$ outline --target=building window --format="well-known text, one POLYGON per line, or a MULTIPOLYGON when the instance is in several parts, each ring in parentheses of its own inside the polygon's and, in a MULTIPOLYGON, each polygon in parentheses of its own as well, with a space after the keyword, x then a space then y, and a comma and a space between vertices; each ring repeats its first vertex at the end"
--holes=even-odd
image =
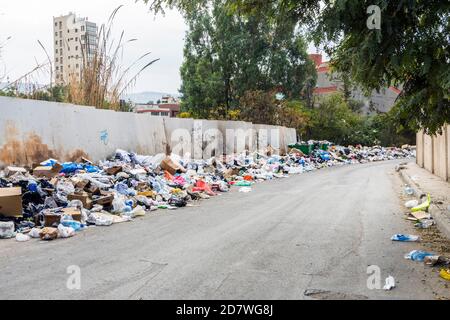
POLYGON ((78 29, 76 27, 75 32, 76 33, 78 33, 78 29))
POLYGON ((57 26, 57 22, 55 22, 55 28, 57 26))
POLYGON ((58 45, 58 41, 55 41, 55 45, 58 45))
POLYGON ((58 53, 58 49, 56 49, 55 51, 56 55, 58 53))
POLYGON ((61 30, 59 34, 60 36, 61 38, 62 36, 62 32, 61 30))
POLYGON ((76 46, 75 49, 75 51, 78 51, 78 46, 76 46))
POLYGON ((55 32, 55 36, 58 36, 58 32, 55 32))
POLYGON ((83 26, 81 26, 81 31, 84 31, 85 29, 85 27, 83 26))
POLYGON ((76 64, 76 69, 80 68, 79 67, 79 64, 76 64))
POLYGON ((57 65, 56 68, 57 72, 59 69, 59 67, 57 65))
POLYGON ((78 42, 78 37, 75 37, 75 41, 78 42))
POLYGON ((62 21, 60 21, 59 24, 59 28, 62 29, 62 21))
POLYGON ((62 40, 59 41, 61 42, 59 42, 61 47, 62 47, 62 40))
POLYGON ((55 60, 57 62, 59 62, 59 58, 57 56, 55 60))

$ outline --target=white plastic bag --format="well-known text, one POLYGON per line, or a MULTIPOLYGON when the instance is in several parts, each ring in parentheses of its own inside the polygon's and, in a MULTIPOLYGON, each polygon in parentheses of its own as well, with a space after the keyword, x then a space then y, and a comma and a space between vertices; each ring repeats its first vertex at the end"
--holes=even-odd
POLYGON ((8 221, 10 222, 0 222, 0 239, 7 239, 15 237, 15 227, 14 222, 8 221))
POLYGON ((32 228, 30 232, 29 231, 29 236, 32 238, 40 238, 41 229, 37 228, 32 228))
POLYGON ((405 206, 406 208, 411 209, 418 206, 419 204, 418 200, 411 200, 407 202, 406 201, 405 206))
POLYGON ((31 239, 30 236, 20 233, 16 234, 16 238, 15 236, 16 241, 21 242, 26 242, 30 240, 31 239))
POLYGON ((69 227, 65 227, 61 224, 59 225, 58 226, 58 236, 61 238, 67 238, 71 237, 75 235, 75 231, 73 228, 69 227))

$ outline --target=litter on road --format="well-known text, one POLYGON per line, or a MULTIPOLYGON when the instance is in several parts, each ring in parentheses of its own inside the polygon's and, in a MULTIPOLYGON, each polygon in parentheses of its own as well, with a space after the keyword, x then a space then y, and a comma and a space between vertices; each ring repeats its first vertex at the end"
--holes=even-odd
POLYGON ((392 236, 391 239, 392 241, 407 242, 416 242, 420 241, 420 240, 419 236, 411 235, 395 234, 397 235, 392 236))
POLYGON ((122 150, 117 150, 111 159, 95 164, 87 159, 81 158, 74 162, 59 163, 57 159, 50 159, 38 164, 34 168, 8 167, 0 173, 0 238, 5 239, 15 238, 19 241, 26 241, 39 238, 46 241, 71 237, 91 226, 111 226, 112 224, 128 222, 156 210, 174 210, 192 205, 198 201, 212 197, 238 187, 240 192, 248 193, 252 191, 252 186, 256 183, 334 166, 387 160, 411 158, 415 156, 415 148, 345 147, 310 142, 307 146, 303 144, 291 149, 286 156, 273 155, 271 151, 264 153, 246 153, 230 156, 216 157, 206 160, 194 160, 182 158, 174 154, 170 155, 160 154, 153 156, 140 155, 122 150))

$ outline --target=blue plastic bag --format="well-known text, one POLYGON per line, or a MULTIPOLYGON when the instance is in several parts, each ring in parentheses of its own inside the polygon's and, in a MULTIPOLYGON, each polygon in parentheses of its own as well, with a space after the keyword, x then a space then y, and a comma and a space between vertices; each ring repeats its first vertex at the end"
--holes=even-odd
POLYGON ((417 250, 413 250, 415 251, 412 251, 404 257, 407 259, 414 261, 423 262, 425 258, 426 257, 430 256, 434 256, 435 254, 423 251, 417 250))

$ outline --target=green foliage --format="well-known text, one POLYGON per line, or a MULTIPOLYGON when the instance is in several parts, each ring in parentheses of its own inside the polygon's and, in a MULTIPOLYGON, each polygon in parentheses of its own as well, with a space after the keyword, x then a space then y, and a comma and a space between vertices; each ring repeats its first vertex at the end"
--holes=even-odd
POLYGON ((286 21, 278 23, 270 23, 259 17, 245 17, 237 15, 231 15, 224 5, 224 0, 212 0, 210 8, 187 13, 186 18, 189 25, 184 52, 184 62, 181 68, 182 84, 180 91, 183 95, 182 108, 197 117, 211 117, 211 109, 222 110, 221 116, 226 118, 230 110, 239 110, 239 102, 246 92, 262 90, 268 92, 276 90, 289 98, 294 98, 298 99, 305 96, 306 88, 315 86, 316 74, 314 64, 308 59, 306 43, 295 27, 295 23, 286 21))
POLYGON ((414 131, 399 124, 394 116, 395 111, 392 112, 368 116, 364 116, 352 110, 352 101, 345 101, 343 94, 334 94, 325 98, 320 102, 318 107, 311 111, 310 120, 308 131, 307 138, 322 140, 327 140, 344 145, 354 145, 358 144, 367 145, 378 145, 389 146, 415 143, 415 135, 414 131))
POLYGON ((58 102, 67 102, 67 87, 63 86, 55 86, 50 88, 38 89, 33 90, 28 93, 22 92, 13 86, 11 86, 4 89, 0 91, 0 96, 14 97, 26 99, 30 99, 47 101, 58 102))
MULTIPOLYGON (((333 61, 333 67, 342 74, 345 74, 368 92, 393 85, 403 89, 393 114, 397 121, 415 129, 423 128, 430 133, 438 132, 443 124, 450 121, 450 106, 449 102, 450 84, 450 5, 449 1, 433 0, 417 0, 401 1, 379 0, 324 0, 276 0, 266 1, 244 0, 226 0, 227 10, 238 16, 244 13, 249 16, 263 18, 268 24, 283 21, 299 22, 303 27, 308 26, 317 45, 322 44, 333 61), (371 5, 378 5, 381 9, 381 30, 370 30, 367 26, 368 15, 367 8, 371 5)), ((146 0, 154 10, 161 11, 165 5, 175 6, 187 13, 203 8, 213 1, 209 0, 146 0)))

